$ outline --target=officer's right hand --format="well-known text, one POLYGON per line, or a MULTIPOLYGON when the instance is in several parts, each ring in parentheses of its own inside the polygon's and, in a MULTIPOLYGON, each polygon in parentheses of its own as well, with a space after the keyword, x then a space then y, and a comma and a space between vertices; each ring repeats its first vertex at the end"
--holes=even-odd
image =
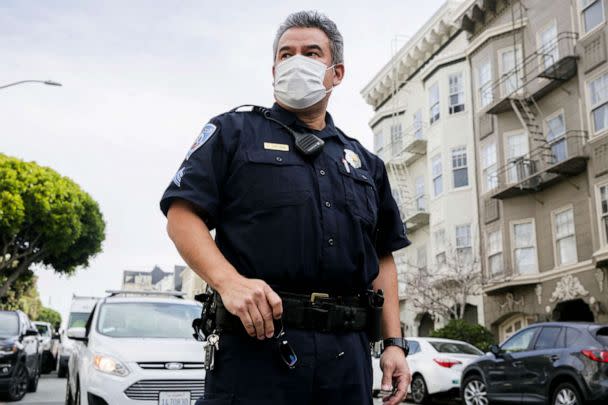
POLYGON ((218 290, 225 308, 234 315, 239 317, 248 334, 261 340, 274 337, 274 319, 280 319, 283 311, 281 298, 273 291, 267 283, 262 280, 256 279, 249 279, 239 275, 235 275, 218 290))

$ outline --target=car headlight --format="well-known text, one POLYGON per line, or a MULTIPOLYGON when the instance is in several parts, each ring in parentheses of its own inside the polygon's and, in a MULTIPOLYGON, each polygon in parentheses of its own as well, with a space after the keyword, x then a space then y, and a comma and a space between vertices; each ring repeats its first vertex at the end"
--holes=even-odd
POLYGON ((0 355, 9 355, 15 353, 19 350, 19 346, 18 342, 13 344, 1 347, 0 348, 0 355))
POLYGON ((129 370, 123 363, 116 359, 110 356, 106 355, 98 354, 93 357, 93 366, 98 370, 104 373, 115 375, 123 377, 129 375, 129 370))

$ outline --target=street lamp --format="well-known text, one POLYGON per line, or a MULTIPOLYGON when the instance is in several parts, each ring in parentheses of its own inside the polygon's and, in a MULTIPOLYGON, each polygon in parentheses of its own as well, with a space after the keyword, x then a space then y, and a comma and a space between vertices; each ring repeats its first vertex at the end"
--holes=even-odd
POLYGON ((62 84, 61 83, 50 80, 43 81, 41 80, 22 80, 24 81, 19 81, 0 86, 0 89, 2 89, 13 86, 25 83, 41 83, 46 85, 55 86, 62 86, 62 84))

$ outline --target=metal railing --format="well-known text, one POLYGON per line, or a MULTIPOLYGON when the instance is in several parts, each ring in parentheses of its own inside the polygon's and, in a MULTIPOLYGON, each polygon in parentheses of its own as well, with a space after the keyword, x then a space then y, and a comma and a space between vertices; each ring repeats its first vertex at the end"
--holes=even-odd
POLYGON ((534 189, 542 185, 542 183, 560 174, 573 174, 567 171, 573 171, 565 166, 561 169, 560 165, 564 165, 573 158, 587 156, 585 148, 588 138, 587 132, 583 130, 570 130, 561 135, 556 137, 552 140, 540 143, 536 141, 538 146, 525 155, 516 157, 498 168, 496 174, 497 187, 493 193, 499 193, 511 187, 516 187, 522 189, 534 189))
MULTIPOLYGON (((541 77, 556 80, 564 80, 568 78, 569 73, 560 68, 559 62, 567 58, 576 57, 575 48, 578 38, 578 34, 574 32, 560 32, 555 40, 544 45, 528 55, 512 69, 504 73, 498 79, 489 82, 479 88, 480 101, 491 96, 492 99, 485 106, 490 106, 495 104, 506 98, 510 98, 516 96, 537 78, 541 77)), ((515 55, 517 55, 518 48, 514 48, 515 55)))

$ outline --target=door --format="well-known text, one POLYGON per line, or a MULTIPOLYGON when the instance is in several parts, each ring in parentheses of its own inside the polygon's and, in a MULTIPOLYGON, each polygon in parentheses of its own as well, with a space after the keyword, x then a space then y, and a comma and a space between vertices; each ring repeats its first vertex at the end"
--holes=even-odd
POLYGON ((487 371, 488 393, 491 401, 520 402, 522 389, 522 362, 519 358, 524 356, 530 349, 537 333, 540 328, 536 327, 532 327, 523 330, 517 333, 507 340, 500 348, 502 353, 494 359, 490 364, 487 371))
POLYGON ((523 366, 522 376, 523 386, 522 398, 524 402, 543 402, 549 399, 545 397, 547 390, 547 384, 551 381, 557 365, 559 363, 565 343, 564 333, 563 328, 556 326, 548 326, 542 328, 537 337, 532 350, 522 355, 519 360, 523 362, 523 366))

